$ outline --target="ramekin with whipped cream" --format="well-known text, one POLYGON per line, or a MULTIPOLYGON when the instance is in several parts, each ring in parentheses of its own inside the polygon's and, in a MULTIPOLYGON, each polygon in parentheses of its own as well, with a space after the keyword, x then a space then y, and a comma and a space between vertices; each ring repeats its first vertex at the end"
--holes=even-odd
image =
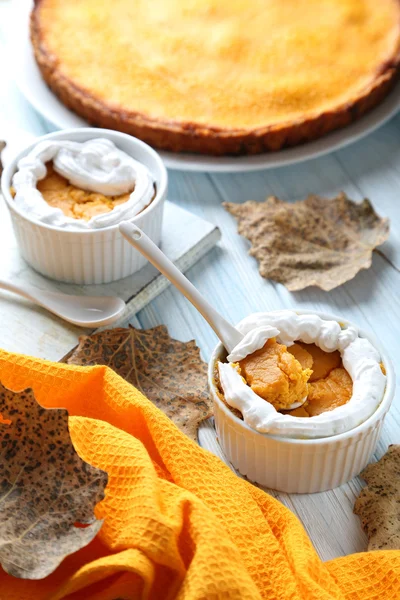
POLYGON ((243 341, 227 356, 221 343, 215 348, 209 364, 209 385, 214 402, 215 424, 219 442, 226 456, 236 469, 250 480, 266 487, 289 493, 313 493, 337 487, 359 474, 368 462, 376 446, 384 419, 394 396, 394 373, 389 357, 378 342, 349 322, 335 316, 309 311, 285 311, 254 313, 236 326, 244 335, 243 341), (270 404, 256 394, 236 370, 234 363, 262 347, 273 336, 277 341, 289 347, 295 342, 313 343, 326 352, 340 351, 343 363, 353 382, 352 396, 347 403, 317 416, 302 418, 280 413, 270 404), (215 379, 217 367, 225 402, 222 398, 215 379))
POLYGON ((125 243, 118 229, 118 224, 124 220, 132 220, 158 245, 160 241, 164 203, 167 190, 167 172, 159 155, 146 144, 128 135, 114 131, 91 128, 83 128, 60 131, 43 136, 22 150, 4 169, 1 184, 2 193, 10 211, 14 229, 23 258, 34 268, 45 276, 65 282, 80 284, 96 284, 107 283, 133 274, 146 264, 146 259, 133 248, 125 243), (46 165, 49 161, 53 163, 54 170, 78 188, 111 197, 127 194, 127 201, 115 205, 110 211, 95 215, 87 220, 66 216, 61 209, 49 205, 37 188, 37 183, 46 176, 46 165))

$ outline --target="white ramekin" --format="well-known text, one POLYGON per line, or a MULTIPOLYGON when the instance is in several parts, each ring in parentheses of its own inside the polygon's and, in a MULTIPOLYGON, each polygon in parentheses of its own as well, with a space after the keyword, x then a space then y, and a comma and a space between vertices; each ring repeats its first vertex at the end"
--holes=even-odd
MULTIPOLYGON (((225 353, 222 344, 218 344, 210 358, 208 375, 211 394, 213 399, 215 423, 218 440, 226 457, 239 472, 250 480, 265 487, 288 493, 310 493, 319 492, 334 488, 343 484, 359 474, 367 464, 377 445, 385 416, 389 409, 394 396, 395 384, 395 375, 390 359, 382 346, 369 334, 357 328, 360 336, 368 339, 379 350, 387 377, 387 384, 382 402, 372 416, 359 426, 347 432, 327 438, 315 439, 294 439, 260 433, 252 429, 230 411, 217 395, 214 377, 215 362, 225 353)), ((336 320, 342 325, 350 325, 349 321, 333 315, 313 311, 295 310, 299 314, 316 314, 326 320, 336 320)))
POLYGON ((14 230, 22 256, 35 270, 50 278, 65 282, 79 284, 97 284, 106 283, 126 277, 136 272, 146 264, 146 259, 122 238, 117 225, 95 230, 70 231, 34 221, 17 208, 10 192, 12 177, 16 170, 18 161, 24 156, 39 142, 46 140, 69 140, 80 142, 101 137, 111 140, 122 150, 148 167, 154 178, 156 189, 156 195, 151 204, 131 221, 138 225, 156 244, 160 244, 164 203, 167 191, 167 171, 159 155, 147 144, 129 135, 114 131, 94 128, 81 128, 59 131, 40 137, 21 151, 5 167, 1 181, 1 190, 10 211, 14 230))

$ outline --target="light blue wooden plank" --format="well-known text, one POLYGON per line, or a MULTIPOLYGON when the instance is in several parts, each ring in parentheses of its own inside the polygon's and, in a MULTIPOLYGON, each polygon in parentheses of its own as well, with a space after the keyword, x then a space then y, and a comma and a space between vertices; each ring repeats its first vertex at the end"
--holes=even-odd
MULTIPOLYGON (((188 272, 188 276, 204 295, 233 323, 254 311, 287 308, 306 308, 338 313, 375 332, 387 347, 394 360, 396 371, 400 376, 400 338, 399 307, 400 274, 380 256, 375 256, 371 270, 361 273, 352 281, 329 293, 312 288, 292 295, 281 285, 260 278, 256 261, 247 255, 249 243, 237 234, 235 220, 221 208, 221 201, 243 202, 248 199, 262 200, 271 193, 290 201, 301 199, 312 192, 330 197, 343 190, 353 199, 359 200, 364 196, 368 196, 381 214, 390 216, 392 223, 392 237, 382 250, 399 268, 400 259, 400 115, 387 125, 365 139, 333 155, 286 168, 247 174, 206 175, 170 172, 170 197, 179 205, 218 225, 224 234, 220 244, 188 272)), ((365 538, 357 518, 352 513, 353 502, 363 483, 356 479, 336 490, 311 496, 292 496, 271 492, 301 518, 321 557, 328 559, 365 548, 365 538)), ((201 349, 203 358, 207 360, 217 339, 202 318, 176 290, 170 288, 129 321, 135 326, 151 327, 165 322, 173 337, 184 340, 195 338, 201 349)), ((0 90, 0 110, 8 118, 38 134, 47 131, 49 126, 41 120, 12 86, 3 86, 0 90)), ((65 327, 64 338, 62 322, 57 322, 53 328, 32 311, 33 332, 39 337, 35 342, 38 355, 48 355, 50 344, 55 346, 51 358, 59 357, 59 348, 69 340, 76 340, 77 332, 65 327), (45 339, 39 339, 44 327, 46 332, 45 339)), ((383 454, 389 442, 400 441, 400 414, 397 395, 396 404, 386 422, 377 455, 383 454)), ((200 438, 203 444, 222 458, 212 424, 202 427, 200 438)), ((23 351, 24 345, 33 342, 22 337, 13 349, 23 351)), ((0 68, 6 64, 0 54, 0 68)), ((0 11, 8 2, 0 3, 0 11)), ((0 12, 0 28, 4 20, 0 12)))

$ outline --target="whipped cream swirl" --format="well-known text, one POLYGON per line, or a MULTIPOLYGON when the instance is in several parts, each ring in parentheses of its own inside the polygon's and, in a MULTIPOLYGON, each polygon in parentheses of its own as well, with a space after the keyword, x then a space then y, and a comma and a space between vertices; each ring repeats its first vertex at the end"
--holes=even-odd
POLYGON ((367 339, 359 337, 357 329, 352 326, 342 327, 338 322, 324 319, 312 314, 300 314, 287 310, 273 313, 256 313, 243 320, 237 327, 244 335, 243 339, 234 349, 228 357, 228 363, 218 363, 220 379, 226 402, 241 412, 245 423, 258 432, 297 438, 321 438, 331 436, 351 430, 365 421, 375 412, 382 400, 386 385, 386 377, 382 372, 380 365, 381 360, 378 352, 367 339), (270 337, 276 337, 279 342, 289 346, 300 340, 305 343, 314 343, 327 353, 339 350, 345 368, 353 380, 353 393, 347 404, 307 419, 280 413, 269 403, 255 393, 246 383, 233 364, 262 347, 270 337))
POLYGON ((152 178, 147 167, 116 147, 111 140, 100 138, 81 143, 63 140, 59 141, 44 141, 37 144, 29 153, 18 162, 18 169, 13 177, 12 184, 16 192, 14 200, 19 209, 37 221, 65 229, 91 229, 102 228, 117 224, 123 220, 130 219, 138 214, 151 202, 154 192, 154 186, 152 178), (112 211, 92 217, 89 221, 68 217, 58 208, 50 207, 36 187, 37 182, 46 177, 46 164, 52 160, 55 171, 64 177, 72 184, 79 188, 109 196, 121 195, 133 190, 126 202, 116 206, 112 211))

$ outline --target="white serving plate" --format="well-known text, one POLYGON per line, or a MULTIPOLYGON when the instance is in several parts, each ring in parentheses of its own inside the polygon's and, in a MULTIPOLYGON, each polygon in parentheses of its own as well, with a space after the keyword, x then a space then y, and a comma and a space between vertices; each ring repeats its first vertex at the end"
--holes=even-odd
MULTIPOLYGON (((278 152, 268 153, 253 156, 231 157, 215 157, 183 153, 159 152, 167 168, 176 170, 204 172, 238 172, 253 171, 292 164, 315 158, 347 146, 372 132, 396 114, 400 108, 400 81, 382 103, 355 123, 313 142, 278 152)), ((12 46, 13 70, 18 87, 30 103, 49 123, 53 129, 62 129, 88 126, 87 122, 65 107, 45 84, 33 56, 29 35, 29 16, 33 4, 32 0, 20 0, 14 3, 15 11, 12 17, 15 22, 8 30, 12 32, 9 42, 12 46)))

